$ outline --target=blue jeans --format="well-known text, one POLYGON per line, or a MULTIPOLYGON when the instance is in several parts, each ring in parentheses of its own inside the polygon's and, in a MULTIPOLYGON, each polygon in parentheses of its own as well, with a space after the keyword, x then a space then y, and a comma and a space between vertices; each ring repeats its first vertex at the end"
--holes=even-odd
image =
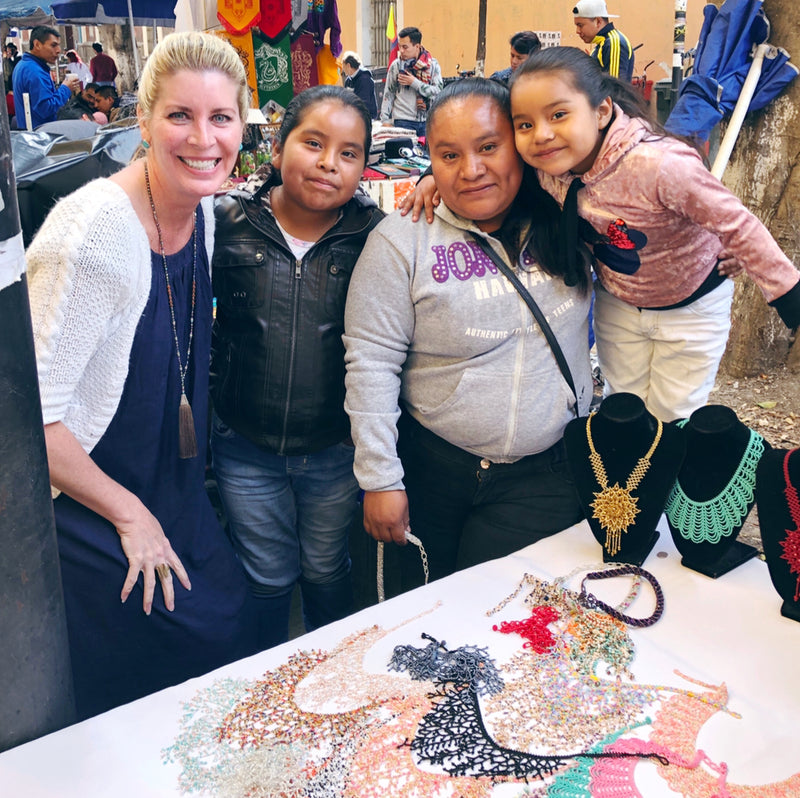
POLYGON ((426 133, 426 121, 395 119, 393 122, 394 127, 411 130, 415 132, 418 137, 424 137, 426 133))
POLYGON ((271 644, 288 638, 288 618, 294 584, 300 582, 306 630, 310 630, 348 615, 352 610, 352 590, 348 544, 349 529, 358 507, 358 486, 353 473, 353 447, 342 443, 309 455, 279 456, 262 449, 234 431, 214 414, 211 441, 213 465, 233 544, 245 570, 254 596, 262 601, 275 635, 266 634, 271 644))

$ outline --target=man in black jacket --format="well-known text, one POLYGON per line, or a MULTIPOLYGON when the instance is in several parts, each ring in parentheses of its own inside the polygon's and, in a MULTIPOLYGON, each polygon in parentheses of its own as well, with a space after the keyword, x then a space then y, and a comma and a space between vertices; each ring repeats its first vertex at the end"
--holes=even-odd
POLYGON ((349 50, 342 56, 342 71, 345 78, 344 87, 353 90, 365 103, 372 119, 376 119, 378 115, 374 80, 371 72, 363 67, 357 54, 349 50))

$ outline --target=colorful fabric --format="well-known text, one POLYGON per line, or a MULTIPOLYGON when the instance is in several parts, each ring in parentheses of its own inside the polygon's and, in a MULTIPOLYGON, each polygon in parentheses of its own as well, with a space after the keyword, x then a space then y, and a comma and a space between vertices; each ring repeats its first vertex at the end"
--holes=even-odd
POLYGON ((218 0, 217 16, 227 32, 237 35, 242 35, 248 32, 251 28, 259 23, 261 14, 260 7, 258 0, 218 0))
POLYGON ((294 94, 293 87, 292 62, 289 33, 278 42, 271 44, 257 37, 253 37, 253 47, 257 80, 257 94, 260 107, 264 107, 270 100, 284 108, 288 105, 294 94))
POLYGON ((339 85, 340 79, 339 67, 329 45, 324 45, 317 53, 316 63, 318 75, 318 80, 319 84, 332 85, 339 85))
POLYGON ((291 0, 260 0, 260 15, 259 28, 272 43, 279 40, 292 24, 292 9, 291 0))
POLYGON ((314 40, 313 35, 307 32, 301 35, 290 44, 292 77, 294 93, 298 94, 304 90, 319 83, 314 40))
POLYGON ((321 49, 325 42, 326 31, 330 30, 329 42, 331 50, 334 56, 338 57, 342 53, 341 36, 341 28, 336 0, 308 0, 308 17, 307 28, 314 36, 317 49, 321 49))

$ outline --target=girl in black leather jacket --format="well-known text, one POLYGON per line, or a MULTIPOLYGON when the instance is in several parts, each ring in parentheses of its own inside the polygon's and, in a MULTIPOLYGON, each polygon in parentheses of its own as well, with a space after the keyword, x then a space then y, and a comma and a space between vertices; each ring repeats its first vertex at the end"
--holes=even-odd
POLYGON ((294 585, 300 583, 306 629, 311 630, 348 614, 353 606, 347 534, 357 508, 358 488, 352 472, 353 451, 344 403, 344 351, 342 340, 345 299, 351 272, 369 233, 384 214, 367 197, 355 196, 369 150, 372 124, 364 102, 341 87, 318 86, 301 93, 289 105, 274 148, 272 167, 258 174, 263 183, 254 193, 236 192, 218 201, 213 276, 218 305, 212 346, 213 462, 233 541, 249 579, 250 586, 261 607, 260 640, 263 648, 288 640, 288 619, 294 585))

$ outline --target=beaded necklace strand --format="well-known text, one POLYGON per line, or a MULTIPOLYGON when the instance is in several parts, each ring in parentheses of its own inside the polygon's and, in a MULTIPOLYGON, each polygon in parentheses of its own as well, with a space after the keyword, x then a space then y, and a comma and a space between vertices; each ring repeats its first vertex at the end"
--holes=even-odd
POLYGON ((800 498, 797 490, 791 482, 789 470, 789 460, 791 455, 799 449, 794 449, 786 453, 783 462, 783 471, 785 483, 784 492, 794 529, 787 529, 785 539, 779 542, 784 552, 780 557, 789 563, 790 573, 798 574, 794 599, 796 603, 800 598, 800 498))
MULTIPOLYGON (((751 428, 748 444, 736 469, 730 480, 720 493, 706 501, 700 502, 690 499, 684 491, 679 479, 675 481, 667 500, 665 512, 670 523, 684 539, 698 544, 703 542, 717 544, 723 536, 728 537, 741 526, 753 504, 756 469, 764 451, 764 439, 751 428)), ((683 419, 675 425, 682 428, 688 421, 683 419)))
POLYGON ((186 459, 196 457, 198 453, 195 429, 191 407, 186 394, 185 381, 191 358, 196 302, 197 244, 196 210, 193 214, 192 221, 193 263, 190 323, 185 364, 182 360, 175 316, 173 295, 169 275, 162 233, 151 189, 148 168, 145 160, 144 169, 145 185, 158 237, 159 248, 165 275, 167 295, 174 341, 176 350, 181 391, 179 410, 179 458, 186 459))
POLYGON ((593 511, 593 518, 597 519, 601 527, 606 533, 605 549, 612 556, 618 553, 621 546, 621 536, 634 522, 639 513, 638 498, 632 494, 646 474, 651 464, 651 458, 660 441, 663 430, 663 423, 659 419, 655 439, 645 455, 640 458, 626 481, 625 488, 620 487, 618 482, 609 488, 607 473, 601 457, 595 448, 591 433, 591 424, 594 413, 587 418, 586 431, 590 454, 589 458, 595 478, 601 489, 593 494, 596 498, 591 504, 593 511))

